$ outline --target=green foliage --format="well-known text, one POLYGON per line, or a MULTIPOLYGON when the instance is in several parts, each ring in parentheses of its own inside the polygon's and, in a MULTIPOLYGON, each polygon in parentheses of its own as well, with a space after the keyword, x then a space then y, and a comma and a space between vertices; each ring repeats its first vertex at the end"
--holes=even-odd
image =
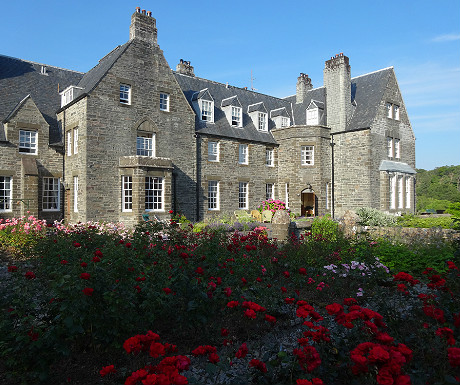
POLYGON ((455 203, 450 203, 447 209, 446 208, 446 213, 448 213, 452 214, 452 216, 456 217, 460 217, 460 202, 453 202, 455 203))
POLYGON ((403 215, 397 218, 397 224, 402 227, 423 228, 427 228, 440 227, 445 229, 449 229, 453 227, 452 218, 448 216, 436 217, 432 217, 428 216, 424 217, 412 215, 403 215))
POLYGON ((460 166, 444 166, 429 170, 417 169, 417 182, 416 186, 417 200, 417 211, 424 211, 427 209, 431 209, 444 210, 448 208, 448 204, 452 202, 460 202, 460 166))
POLYGON ((394 215, 384 213, 379 210, 372 208, 368 208, 364 207, 357 210, 356 212, 359 217, 359 224, 363 226, 370 226, 385 227, 394 226, 396 223, 396 219, 394 215))
POLYGON ((326 215, 321 217, 317 217, 313 220, 311 228, 312 235, 317 237, 321 237, 328 240, 328 241, 335 242, 341 234, 340 235, 339 224, 332 219, 329 215, 326 215))

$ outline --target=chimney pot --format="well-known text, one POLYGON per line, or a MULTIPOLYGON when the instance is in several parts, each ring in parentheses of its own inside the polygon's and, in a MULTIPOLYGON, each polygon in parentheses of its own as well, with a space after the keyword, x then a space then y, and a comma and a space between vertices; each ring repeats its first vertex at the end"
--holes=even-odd
POLYGON ((140 13, 140 7, 136 7, 136 12, 139 13, 140 13))
POLYGON ((147 16, 151 17, 152 13, 151 11, 147 11, 147 16))
POLYGON ((146 14, 146 10, 144 9, 142 9, 142 14, 146 15, 144 14, 146 14))

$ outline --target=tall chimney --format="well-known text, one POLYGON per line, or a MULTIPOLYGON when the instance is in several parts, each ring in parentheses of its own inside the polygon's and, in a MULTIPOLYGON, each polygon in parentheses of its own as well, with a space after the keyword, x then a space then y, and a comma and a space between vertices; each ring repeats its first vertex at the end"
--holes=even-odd
POLYGON ((324 75, 324 84, 326 91, 327 124, 331 129, 332 133, 345 130, 347 122, 351 117, 352 112, 351 97, 351 74, 349 62, 349 58, 340 53, 325 62, 324 75))
POLYGON ((296 103, 303 103, 306 97, 307 92, 313 88, 311 81, 311 79, 306 74, 302 73, 299 74, 301 75, 297 78, 296 91, 296 103))
POLYGON ((136 39, 137 40, 141 40, 157 47, 157 36, 156 19, 152 17, 150 11, 147 12, 144 10, 141 11, 139 7, 137 7, 131 18, 130 33, 130 40, 136 39))
POLYGON ((182 74, 194 77, 194 68, 195 67, 191 66, 190 61, 185 61, 182 59, 179 60, 181 61, 177 64, 176 68, 176 72, 182 74))

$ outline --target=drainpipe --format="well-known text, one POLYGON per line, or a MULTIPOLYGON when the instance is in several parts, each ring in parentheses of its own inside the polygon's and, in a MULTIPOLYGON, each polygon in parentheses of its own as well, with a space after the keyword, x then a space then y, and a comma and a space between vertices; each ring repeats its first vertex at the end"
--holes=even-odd
POLYGON ((201 148, 199 135, 195 133, 194 136, 196 140, 196 194, 195 192, 196 198, 196 222, 200 221, 200 193, 201 179, 200 164, 200 160, 201 148))
POLYGON ((334 159, 334 148, 335 144, 334 141, 333 134, 331 134, 331 139, 330 143, 331 149, 331 189, 332 217, 334 220, 335 216, 335 180, 334 159))

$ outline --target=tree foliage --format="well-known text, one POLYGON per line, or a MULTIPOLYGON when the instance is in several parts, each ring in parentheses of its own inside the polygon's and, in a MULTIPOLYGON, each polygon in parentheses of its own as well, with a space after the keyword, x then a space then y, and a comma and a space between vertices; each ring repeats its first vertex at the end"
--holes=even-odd
POLYGON ((460 202, 460 166, 443 166, 431 170, 417 169, 417 182, 416 186, 417 200, 417 211, 424 211, 427 209, 444 210, 448 209, 451 203, 460 202))

